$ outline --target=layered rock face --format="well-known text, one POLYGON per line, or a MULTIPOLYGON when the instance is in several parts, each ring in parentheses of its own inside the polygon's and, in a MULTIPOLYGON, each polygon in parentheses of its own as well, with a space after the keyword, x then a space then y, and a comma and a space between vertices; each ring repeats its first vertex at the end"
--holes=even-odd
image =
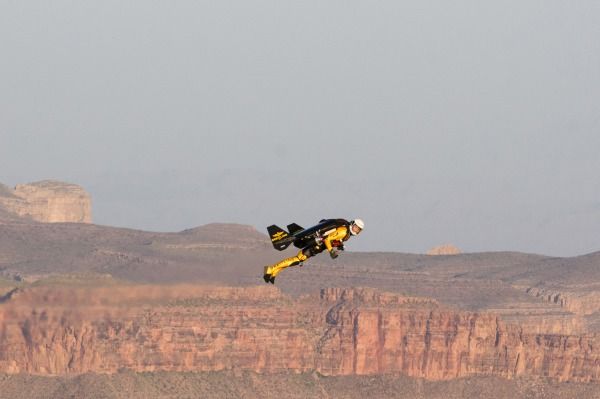
POLYGON ((34 183, 17 185, 13 191, 4 186, 0 191, 0 207, 21 217, 27 217, 40 222, 65 222, 92 223, 91 208, 91 200, 89 194, 78 185, 55 181, 46 180, 34 183))
POLYGON ((188 286, 122 286, 87 288, 40 287, 14 291, 1 299, 0 310, 0 373, 73 374, 91 372, 112 373, 124 369, 139 371, 210 371, 234 369, 271 373, 286 371, 300 372, 316 370, 325 375, 362 375, 398 373, 431 379, 443 379, 482 374, 512 377, 524 375, 547 376, 563 381, 600 381, 600 337, 526 333, 517 326, 506 324, 494 314, 466 312, 446 309, 433 300, 379 292, 371 289, 323 289, 319 296, 308 296, 293 300, 272 287, 231 288, 188 286))
POLYGON ((335 331, 326 344, 321 347, 322 353, 332 353, 322 363, 318 363, 318 368, 333 375, 399 373, 431 379, 449 379, 471 375, 497 375, 510 378, 525 375, 548 376, 564 381, 597 381, 600 377, 600 349, 596 347, 600 342, 600 337, 594 335, 583 336, 525 333, 521 327, 504 323, 498 316, 490 313, 459 312, 435 308, 430 310, 420 309, 400 311, 370 306, 355 307, 344 304, 329 315, 330 328, 335 331))

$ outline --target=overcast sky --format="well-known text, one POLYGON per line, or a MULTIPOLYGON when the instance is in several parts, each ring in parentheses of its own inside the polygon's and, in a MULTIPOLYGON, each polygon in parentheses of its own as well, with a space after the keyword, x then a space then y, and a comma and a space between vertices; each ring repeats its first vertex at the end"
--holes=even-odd
POLYGON ((438 244, 453 243, 466 252, 512 250, 557 255, 575 255, 600 250, 600 1, 588 1, 293 1, 18 1, 0 0, 0 182, 11 185, 51 178, 80 184, 92 194, 95 223, 171 232, 212 222, 234 222, 252 225, 263 232, 269 223, 309 225, 327 217, 364 218, 365 233, 347 245, 348 250, 422 252, 438 244))

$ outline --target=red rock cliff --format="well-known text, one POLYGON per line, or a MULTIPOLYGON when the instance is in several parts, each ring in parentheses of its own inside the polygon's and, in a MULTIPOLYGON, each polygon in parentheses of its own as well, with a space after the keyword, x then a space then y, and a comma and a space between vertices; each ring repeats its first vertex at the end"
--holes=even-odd
POLYGON ((444 379, 477 374, 488 374, 509 377, 524 375, 548 376, 565 381, 600 381, 600 338, 596 336, 576 336, 549 334, 525 334, 518 326, 506 325, 494 315, 447 310, 431 299, 406 297, 367 289, 324 289, 319 297, 306 297, 293 300, 271 287, 237 288, 186 286, 119 286, 93 288, 38 287, 6 295, 0 307, 0 373, 72 374, 90 372, 112 373, 124 368, 139 371, 199 371, 233 369, 251 370, 263 373, 316 370, 327 375, 397 373, 434 379, 444 379))

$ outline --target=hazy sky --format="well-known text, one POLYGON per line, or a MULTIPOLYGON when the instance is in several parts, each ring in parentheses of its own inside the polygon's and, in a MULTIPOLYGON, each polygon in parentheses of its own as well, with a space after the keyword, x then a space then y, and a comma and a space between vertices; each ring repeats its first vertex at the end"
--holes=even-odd
POLYGON ((453 243, 465 251, 512 250, 558 255, 573 255, 600 250, 600 1, 292 1, 0 1, 0 182, 10 185, 50 178, 79 183, 92 194, 95 223, 171 232, 212 222, 235 222, 253 225, 263 232, 270 223, 307 225, 327 217, 364 218, 365 233, 347 245, 350 250, 420 252, 442 243, 453 243))

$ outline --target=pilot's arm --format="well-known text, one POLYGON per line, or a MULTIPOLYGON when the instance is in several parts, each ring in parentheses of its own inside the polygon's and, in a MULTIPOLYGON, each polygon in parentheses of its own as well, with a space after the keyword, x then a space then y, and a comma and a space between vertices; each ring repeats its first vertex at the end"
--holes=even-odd
POLYGON ((342 241, 345 236, 347 235, 348 231, 345 226, 340 226, 333 232, 325 237, 323 241, 332 259, 335 259, 338 255, 334 249, 331 243, 333 241, 342 241))

